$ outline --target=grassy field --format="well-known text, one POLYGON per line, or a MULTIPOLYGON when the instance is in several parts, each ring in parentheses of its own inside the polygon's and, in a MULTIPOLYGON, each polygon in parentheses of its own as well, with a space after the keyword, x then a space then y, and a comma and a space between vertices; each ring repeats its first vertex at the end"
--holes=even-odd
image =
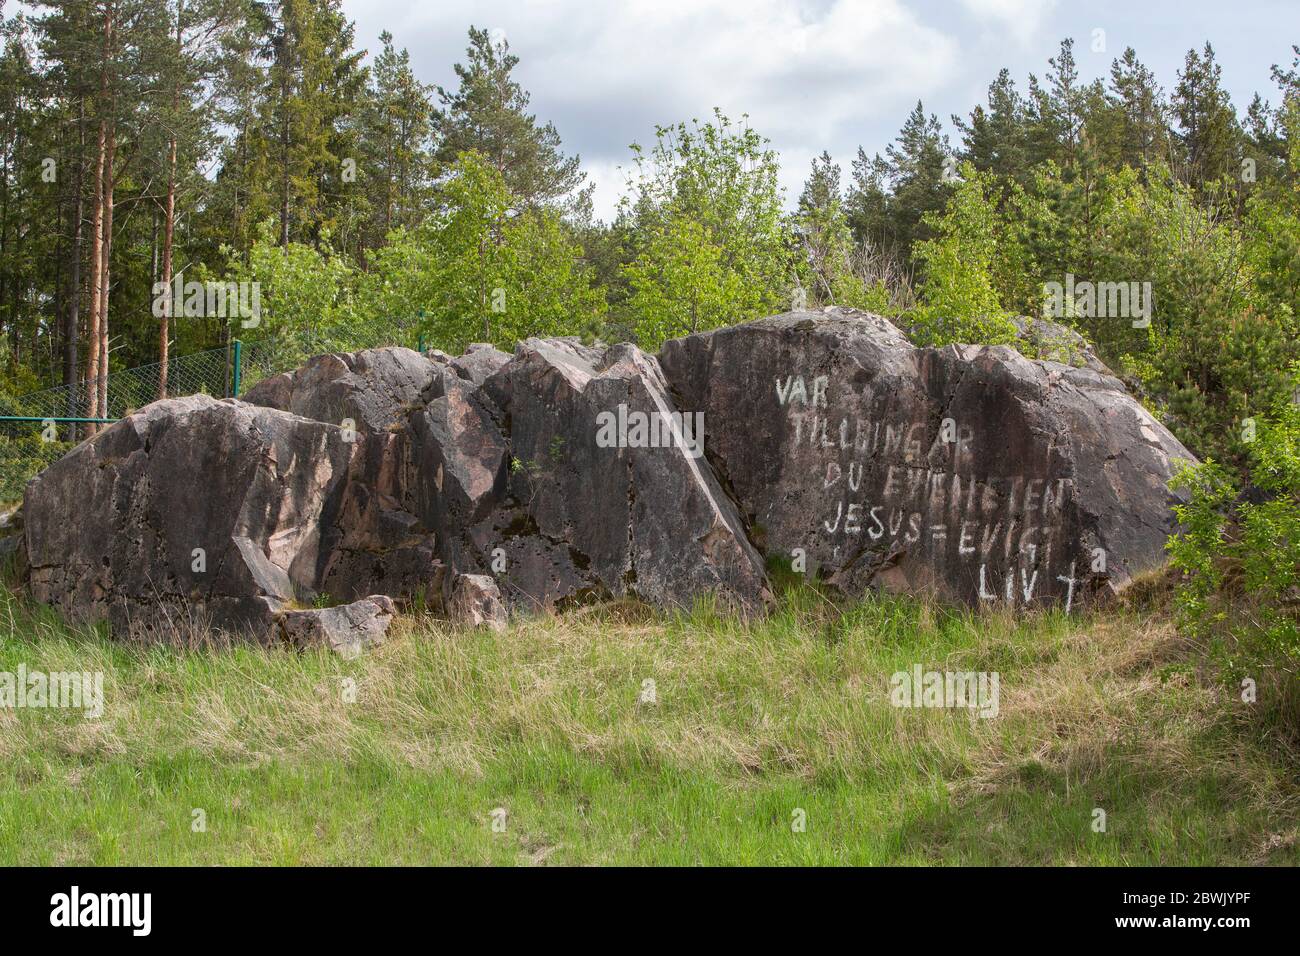
POLYGON ((1295 742, 1198 672, 1195 655, 1159 611, 1125 610, 1071 620, 1052 614, 1023 620, 936 609, 909 599, 876 598, 842 609, 806 589, 788 593, 778 614, 747 626, 703 609, 669 618, 633 605, 616 605, 520 622, 505 634, 457 630, 431 619, 403 619, 384 646, 359 659, 246 648, 229 651, 126 648, 91 630, 76 631, 0 592, 0 671, 103 671, 106 713, 96 721, 69 710, 0 709, 0 864, 1294 864, 1300 861, 1300 761, 1295 742), (917 664, 936 670, 998 671, 1001 712, 987 720, 963 710, 901 709, 889 703, 889 675, 917 664), (1097 808, 1106 811, 1106 832, 1093 831, 1097 808))

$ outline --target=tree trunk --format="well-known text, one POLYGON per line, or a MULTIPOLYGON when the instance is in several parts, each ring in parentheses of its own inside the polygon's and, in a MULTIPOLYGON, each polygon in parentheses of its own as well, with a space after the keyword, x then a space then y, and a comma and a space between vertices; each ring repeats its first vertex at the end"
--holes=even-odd
POLYGON ((108 347, 109 337, 108 324, 111 271, 110 267, 113 233, 114 190, 115 186, 114 163, 117 143, 116 130, 110 126, 105 165, 104 206, 103 226, 101 300, 99 331, 100 374, 99 379, 99 404, 102 417, 108 417, 107 389, 108 385, 108 347))
MULTIPOLYGON (((99 126, 92 204, 88 325, 88 354, 86 380, 86 417, 92 418, 99 417, 98 395, 100 319, 102 275, 103 215, 103 175, 107 135, 107 122, 101 118, 99 126)), ((87 430, 92 434, 95 430, 92 424, 87 430)))
MULTIPOLYGON (((84 115, 84 99, 79 106, 77 168, 73 217, 69 275, 69 285, 64 342, 63 380, 68 392, 67 416, 78 417, 76 389, 78 379, 80 311, 81 286, 80 281, 84 203, 84 150, 85 144, 84 115)), ((70 425, 70 438, 76 441, 77 425, 70 425)))
POLYGON ((161 282, 164 288, 159 345, 159 357, 160 365, 158 399, 167 398, 170 323, 169 322, 172 306, 171 284, 172 280, 175 207, 175 177, 177 157, 177 140, 174 132, 170 139, 168 184, 164 210, 162 264, 161 282))
MULTIPOLYGON (((14 274, 9 287, 10 352, 13 365, 17 367, 22 358, 19 319, 19 311, 23 276, 22 267, 23 259, 24 231, 18 223, 15 223, 12 251, 14 274)), ((20 125, 16 130, 13 145, 13 155, 16 161, 21 161, 23 142, 20 125)), ((35 345, 33 341, 33 358, 35 358, 35 345)))
MULTIPOLYGON (((104 7, 102 47, 99 80, 99 95, 96 102, 96 111, 100 114, 92 211, 91 264, 88 330, 88 356, 86 384, 88 394, 86 417, 102 417, 99 396, 99 382, 101 375, 101 326, 105 318, 103 312, 107 282, 103 267, 105 174, 108 133, 108 75, 113 33, 113 0, 107 0, 104 7)), ((93 424, 87 429, 92 435, 96 430, 93 424)))
MULTIPOLYGON (((172 305, 171 286, 172 278, 178 136, 177 129, 179 106, 179 86, 174 84, 172 90, 171 134, 169 138, 168 176, 164 215, 162 265, 162 282, 165 288, 159 340, 159 382, 157 398, 167 398, 170 322, 172 305)), ((177 5, 176 18, 175 47, 176 68, 180 69, 183 59, 183 24, 184 2, 180 0, 177 5)))
POLYGON ((289 118, 288 56, 287 47, 289 40, 286 32, 284 45, 281 50, 281 55, 286 58, 281 70, 281 107, 282 115, 280 136, 281 142, 281 177, 280 244, 283 249, 287 249, 290 234, 289 229, 290 178, 289 153, 290 149, 289 118))

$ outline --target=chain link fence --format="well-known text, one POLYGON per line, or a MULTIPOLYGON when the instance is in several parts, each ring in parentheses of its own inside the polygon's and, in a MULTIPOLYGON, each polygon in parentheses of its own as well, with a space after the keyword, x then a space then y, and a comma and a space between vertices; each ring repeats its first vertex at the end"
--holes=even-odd
MULTIPOLYGON (((96 427, 125 416, 159 398, 163 374, 162 362, 111 372, 99 384, 105 403, 93 401, 90 383, 55 387, 15 397, 0 395, 0 507, 18 502, 29 479, 73 448, 96 427)), ((175 397, 202 393, 218 397, 238 396, 265 377, 295 368, 312 355, 392 345, 420 347, 422 317, 407 319, 384 319, 324 335, 316 332, 270 336, 250 342, 231 342, 227 347, 171 358, 166 364, 166 396, 175 397)))

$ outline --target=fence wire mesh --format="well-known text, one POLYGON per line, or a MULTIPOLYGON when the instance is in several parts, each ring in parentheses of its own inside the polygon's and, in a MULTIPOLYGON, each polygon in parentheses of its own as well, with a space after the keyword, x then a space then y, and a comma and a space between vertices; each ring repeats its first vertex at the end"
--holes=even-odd
POLYGON ((0 394, 0 506, 20 501, 27 482, 41 470, 71 450, 97 426, 93 423, 69 422, 64 419, 118 419, 162 397, 176 397, 202 393, 221 398, 244 392, 263 378, 295 368, 312 355, 392 345, 416 348, 420 337, 420 319, 380 320, 346 330, 273 336, 261 340, 175 357, 166 362, 166 387, 164 396, 162 362, 110 372, 97 382, 49 388, 15 397, 0 394), (239 352, 238 372, 234 363, 239 352))

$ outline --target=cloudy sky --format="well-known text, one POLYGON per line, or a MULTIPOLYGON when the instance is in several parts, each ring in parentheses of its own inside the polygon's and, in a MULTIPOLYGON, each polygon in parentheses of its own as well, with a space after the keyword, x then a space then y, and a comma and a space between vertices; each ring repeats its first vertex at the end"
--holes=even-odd
POLYGON ((1268 70, 1273 63, 1291 64, 1291 45, 1300 43, 1300 4, 1295 0, 1104 0, 1084 3, 1066 0, 509 0, 344 0, 344 8, 357 24, 357 45, 374 51, 383 28, 410 51, 416 73, 424 82, 452 85, 470 23, 502 32, 521 61, 515 74, 529 91, 538 117, 555 122, 568 152, 577 152, 596 187, 596 209, 604 217, 611 213, 621 193, 630 142, 651 143, 655 124, 707 117, 715 105, 734 118, 743 113, 780 153, 788 202, 793 202, 812 158, 826 148, 847 172, 860 144, 870 153, 883 151, 918 98, 950 128, 950 113, 967 113, 1003 65, 1010 68, 1022 92, 1029 72, 1041 75, 1063 36, 1073 36, 1083 79, 1105 74, 1112 60, 1131 44, 1168 91, 1187 49, 1212 41, 1234 102, 1243 111, 1255 90, 1276 101, 1268 70))

